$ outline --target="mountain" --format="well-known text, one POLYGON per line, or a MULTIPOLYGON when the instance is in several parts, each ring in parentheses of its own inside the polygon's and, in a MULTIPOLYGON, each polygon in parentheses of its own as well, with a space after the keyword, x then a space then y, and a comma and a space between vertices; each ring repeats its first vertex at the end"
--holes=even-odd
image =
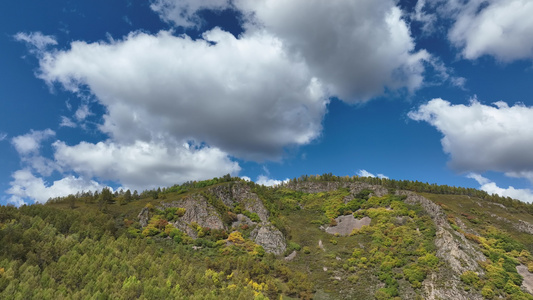
POLYGON ((276 187, 267 187, 228 176, 141 192, 83 192, 63 198, 50 199, 47 203, 20 207, 0 206, 0 299, 333 299, 533 299, 533 205, 471 189, 442 186, 418 182, 359 177, 341 177, 325 174, 320 176, 303 176, 276 187))

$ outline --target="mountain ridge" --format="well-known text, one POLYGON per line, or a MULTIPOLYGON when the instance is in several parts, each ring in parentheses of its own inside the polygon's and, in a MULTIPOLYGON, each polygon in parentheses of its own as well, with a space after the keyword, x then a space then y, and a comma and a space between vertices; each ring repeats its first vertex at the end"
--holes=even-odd
POLYGON ((97 294, 103 298, 135 299, 165 297, 191 299, 274 299, 283 298, 324 299, 490 299, 496 298, 532 299, 530 273, 533 269, 532 205, 470 189, 371 178, 324 176, 303 176, 276 187, 266 187, 227 176, 202 182, 192 182, 160 190, 141 192, 142 197, 124 200, 126 193, 109 196, 104 190, 96 199, 81 195, 55 199, 44 205, 0 208, 0 296, 7 299, 23 296, 49 298, 84 298, 97 294), (109 241, 109 253, 119 253, 115 259, 100 258, 119 282, 102 287, 106 267, 77 275, 73 284, 71 276, 76 263, 60 265, 68 256, 91 257, 96 254, 79 246, 85 243, 101 244, 109 241), (348 236, 328 233, 328 228, 334 228, 347 217, 357 220, 370 219, 369 225, 354 228, 348 236), (140 257, 134 253, 141 248, 149 252, 149 264, 162 263, 159 267, 151 266, 157 273, 152 274, 133 262, 140 257), (28 268, 33 270, 39 286, 35 291, 24 290, 25 282, 19 279, 28 268), (53 249, 51 257, 43 255, 39 249, 53 249), (180 260, 182 264, 169 269, 170 261, 180 260), (115 265, 124 265, 124 271, 113 270, 115 265), (43 284, 43 278, 53 279, 53 283, 43 284), (59 244, 67 242, 71 247, 62 248, 59 244), (168 285, 154 282, 157 277, 168 285), (398 189, 403 186, 413 190, 398 189), (100 274, 92 279, 92 273, 100 274))

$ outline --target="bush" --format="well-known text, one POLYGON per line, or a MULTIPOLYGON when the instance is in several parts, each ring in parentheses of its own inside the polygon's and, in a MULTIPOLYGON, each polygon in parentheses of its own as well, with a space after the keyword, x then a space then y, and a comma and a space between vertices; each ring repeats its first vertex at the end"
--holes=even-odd
POLYGON ((306 254, 310 254, 311 252, 309 247, 308 246, 304 246, 303 248, 303 252, 306 254))
POLYGON ((288 245, 287 249, 291 251, 289 252, 295 251, 299 251, 301 250, 301 246, 298 244, 294 242, 290 241, 288 244, 288 245))
POLYGON ((254 222, 259 223, 261 222, 261 220, 257 214, 258 213, 253 213, 247 210, 242 213, 249 218, 254 222))
POLYGON ((472 285, 476 284, 479 280, 479 278, 478 274, 472 271, 465 271, 460 277, 461 281, 468 285, 472 285))
POLYGON ((482 296, 486 298, 487 299, 492 299, 495 295, 494 291, 487 285, 485 286, 484 286, 481 292, 482 296))
POLYGON ((520 287, 519 287, 516 285, 510 280, 509 280, 504 287, 504 291, 509 294, 512 295, 516 295, 520 293, 521 292, 520 287))

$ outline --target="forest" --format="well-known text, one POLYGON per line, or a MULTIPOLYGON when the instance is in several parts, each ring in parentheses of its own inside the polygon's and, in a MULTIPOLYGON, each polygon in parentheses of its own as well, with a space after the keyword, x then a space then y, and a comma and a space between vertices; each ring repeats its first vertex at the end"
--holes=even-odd
POLYGON ((0 206, 0 299, 318 299, 328 297, 332 299, 424 299, 426 284, 446 267, 447 262, 441 257, 435 243, 439 229, 434 217, 418 204, 409 203, 399 190, 412 191, 425 196, 439 206, 453 235, 465 237, 486 259, 479 263, 479 271, 464 271, 457 275, 462 291, 485 298, 533 299, 521 286, 524 278, 515 269, 521 264, 533 271, 533 238, 507 225, 519 218, 533 223, 532 205, 476 190, 416 182, 362 177, 338 177, 331 174, 303 176, 276 187, 267 187, 229 176, 140 192, 101 190, 51 199, 45 204, 24 205, 20 207, 0 206), (281 255, 269 253, 251 237, 253 229, 262 225, 258 211, 253 211, 240 202, 230 206, 217 196, 217 188, 234 192, 236 186, 256 194, 268 212, 268 222, 283 234, 287 247, 281 255), (205 227, 193 222, 187 225, 195 235, 190 235, 174 226, 188 211, 183 207, 170 207, 162 204, 172 202, 179 203, 188 197, 202 197, 224 224, 222 229, 205 227), (327 234, 322 228, 337 225, 340 216, 350 215, 357 219, 370 218, 371 224, 354 230, 347 236, 327 234), (329 183, 339 183, 339 188, 310 193, 297 188, 298 184, 329 183), (362 183, 387 189, 387 194, 378 196, 374 190, 365 188, 356 192, 348 187, 353 183, 362 183), (141 225, 138 215, 144 209, 150 217, 145 227, 141 225), (490 214, 508 218, 508 222, 490 221, 490 214), (233 226, 241 214, 250 222, 233 226), (284 259, 295 252, 296 259, 284 259), (495 203, 501 206, 488 206, 482 203, 495 203))

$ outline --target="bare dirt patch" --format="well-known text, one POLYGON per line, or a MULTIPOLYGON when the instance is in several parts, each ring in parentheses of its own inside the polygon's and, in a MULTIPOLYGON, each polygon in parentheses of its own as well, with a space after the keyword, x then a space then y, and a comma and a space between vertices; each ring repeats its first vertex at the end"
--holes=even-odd
POLYGON ((371 224, 371 220, 368 216, 361 219, 356 219, 353 215, 349 214, 351 215, 340 216, 336 218, 337 225, 326 228, 326 232, 332 234, 338 234, 344 236, 349 236, 354 229, 359 229, 363 226, 367 226, 371 224))

